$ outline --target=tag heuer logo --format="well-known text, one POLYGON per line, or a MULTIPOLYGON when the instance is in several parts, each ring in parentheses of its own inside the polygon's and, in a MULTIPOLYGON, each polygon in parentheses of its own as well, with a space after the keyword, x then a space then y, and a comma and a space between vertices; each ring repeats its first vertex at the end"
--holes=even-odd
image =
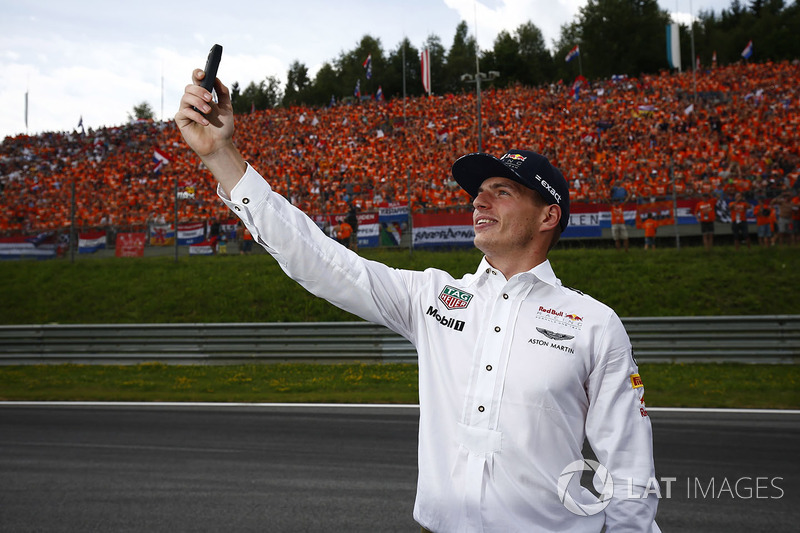
POLYGON ((449 310, 459 309, 463 309, 467 307, 473 296, 472 294, 466 292, 451 286, 447 285, 443 289, 438 298, 449 310))

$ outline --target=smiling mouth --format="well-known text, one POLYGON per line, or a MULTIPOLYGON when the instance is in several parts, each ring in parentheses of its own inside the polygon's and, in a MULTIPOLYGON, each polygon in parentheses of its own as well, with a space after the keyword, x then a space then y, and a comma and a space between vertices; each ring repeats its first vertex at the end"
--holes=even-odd
POLYGON ((493 225, 497 223, 497 220, 482 217, 475 220, 474 225, 475 228, 485 227, 493 225))

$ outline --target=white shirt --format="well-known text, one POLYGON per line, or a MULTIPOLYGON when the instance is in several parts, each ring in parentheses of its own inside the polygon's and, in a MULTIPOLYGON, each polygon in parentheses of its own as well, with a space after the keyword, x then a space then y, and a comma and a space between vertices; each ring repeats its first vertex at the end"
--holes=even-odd
MULTIPOLYGON (((272 254, 286 273, 311 292, 364 319, 384 325, 411 341, 418 351, 420 412, 418 461, 419 473, 414 518, 431 531, 503 532, 600 531, 605 523, 608 531, 659 531, 654 522, 657 500, 651 489, 654 476, 651 427, 629 339, 619 318, 611 309, 590 297, 563 286, 555 276, 548 261, 507 280, 484 259, 476 272, 457 279, 435 268, 419 272, 394 269, 363 258, 325 236, 311 220, 276 193, 250 166, 227 198, 221 188, 218 195, 240 217, 257 242, 272 254), (559 498, 558 481, 567 465, 580 459, 585 436, 614 481, 614 496, 605 510, 582 517, 568 510, 559 498)), ((599 501, 575 481, 568 490, 576 502, 587 503, 599 501)))

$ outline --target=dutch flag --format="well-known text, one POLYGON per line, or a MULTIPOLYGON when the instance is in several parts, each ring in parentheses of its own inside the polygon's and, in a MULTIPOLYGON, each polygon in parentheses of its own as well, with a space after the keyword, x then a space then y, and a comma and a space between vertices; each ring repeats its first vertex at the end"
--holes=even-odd
POLYGON ((579 54, 579 45, 576 45, 575 47, 568 52, 565 58, 565 62, 569 62, 576 58, 579 54))
POLYGON ((741 55, 744 59, 748 59, 752 56, 753 52, 753 42, 754 41, 750 40, 745 48, 742 52, 741 55))
POLYGON ((158 173, 164 165, 169 164, 170 158, 163 152, 156 147, 154 147, 153 161, 156 165, 153 171, 154 173, 158 173))

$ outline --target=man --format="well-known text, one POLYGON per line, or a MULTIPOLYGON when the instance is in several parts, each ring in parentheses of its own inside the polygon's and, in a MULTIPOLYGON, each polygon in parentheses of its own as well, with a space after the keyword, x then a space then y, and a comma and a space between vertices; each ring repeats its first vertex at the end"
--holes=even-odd
POLYGON ((612 238, 614 239, 616 249, 619 251, 624 243, 624 250, 629 252, 629 238, 626 224, 624 216, 624 206, 622 201, 613 200, 613 203, 611 207, 611 226, 612 238))
POLYGON ((774 205, 777 216, 777 240, 778 244, 791 244, 793 239, 792 220, 792 199, 790 191, 784 191, 773 200, 772 204, 774 205))
POLYGON ((656 246, 655 241, 658 223, 657 223, 652 214, 648 214, 646 219, 643 223, 644 233, 645 236, 644 241, 644 250, 655 249, 656 246))
POLYGON ((470 154, 453 163, 452 176, 474 199, 475 245, 486 254, 475 273, 457 279, 435 268, 420 272, 398 270, 363 258, 326 237, 309 218, 276 193, 233 146, 233 116, 228 89, 216 79, 217 105, 199 84, 204 72, 195 70, 175 118, 185 140, 219 181, 218 195, 247 225, 257 242, 273 255, 286 273, 311 292, 367 320, 386 326, 415 343, 419 357, 420 420, 418 457, 419 473, 414 517, 426 530, 483 532, 588 531, 659 531, 654 519, 657 504, 650 481, 654 479, 651 426, 643 402, 643 389, 624 326, 611 309, 587 296, 561 285, 546 258, 568 224, 569 202, 566 180, 545 158, 532 152, 511 150, 500 159, 484 154, 470 154), (576 483, 568 484, 580 455, 585 436, 609 474, 613 496, 601 503, 576 483))
POLYGON ((700 222, 702 238, 704 246, 707 251, 713 247, 714 228, 716 216, 716 200, 712 195, 708 194, 703 197, 695 206, 694 212, 696 219, 700 222))
POLYGON ((335 227, 335 237, 338 243, 342 244, 343 246, 350 247, 351 237, 353 233, 353 229, 349 223, 344 219, 335 227))
POLYGON ((736 193, 734 201, 729 206, 735 250, 739 250, 741 242, 746 242, 747 248, 750 249, 750 243, 747 220, 747 213, 750 208, 750 204, 744 200, 742 193, 736 193))

